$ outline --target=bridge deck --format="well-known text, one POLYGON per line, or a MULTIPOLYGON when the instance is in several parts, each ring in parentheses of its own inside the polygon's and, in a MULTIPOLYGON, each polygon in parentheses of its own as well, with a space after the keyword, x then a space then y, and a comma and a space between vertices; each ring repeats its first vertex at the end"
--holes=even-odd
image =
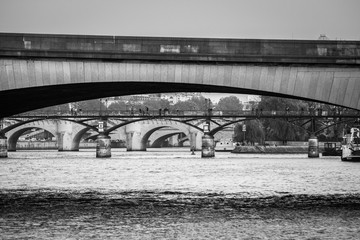
POLYGON ((97 36, 75 35, 24 34, 0 33, 0 56, 5 57, 62 58, 98 59, 109 60, 136 60, 144 61, 148 60, 169 61, 214 62, 264 63, 303 64, 360 64, 360 41, 301 40, 276 40, 254 39, 227 39, 148 37, 97 36))

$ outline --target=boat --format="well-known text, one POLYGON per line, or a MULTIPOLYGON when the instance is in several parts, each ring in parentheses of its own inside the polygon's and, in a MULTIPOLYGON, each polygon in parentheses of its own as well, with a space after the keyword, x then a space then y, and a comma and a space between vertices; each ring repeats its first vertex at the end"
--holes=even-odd
POLYGON ((324 145, 324 149, 322 153, 322 156, 341 156, 342 154, 341 145, 338 145, 334 142, 325 142, 324 145))
POLYGON ((344 161, 359 161, 360 163, 360 129, 354 127, 350 129, 350 131, 345 134, 343 140, 342 151, 341 160, 344 161))
POLYGON ((226 139, 216 142, 215 149, 215 151, 220 152, 229 152, 233 151, 235 147, 233 142, 232 139, 226 139))

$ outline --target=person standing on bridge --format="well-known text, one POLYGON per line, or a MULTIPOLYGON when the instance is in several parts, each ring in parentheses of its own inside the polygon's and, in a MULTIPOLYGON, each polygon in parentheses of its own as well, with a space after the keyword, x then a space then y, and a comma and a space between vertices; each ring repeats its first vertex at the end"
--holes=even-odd
POLYGON ((165 117, 168 113, 169 109, 167 108, 165 108, 164 111, 164 115, 165 117))

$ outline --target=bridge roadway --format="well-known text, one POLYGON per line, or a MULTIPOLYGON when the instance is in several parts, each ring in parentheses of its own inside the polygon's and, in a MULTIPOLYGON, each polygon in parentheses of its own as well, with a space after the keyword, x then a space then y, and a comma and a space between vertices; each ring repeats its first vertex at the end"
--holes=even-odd
MULTIPOLYGON (((109 135, 120 129, 117 136, 122 136, 127 143, 127 151, 145 151, 147 143, 151 136, 160 129, 173 128, 175 134, 183 133, 190 142, 190 147, 199 150, 201 149, 201 139, 204 134, 203 128, 204 124, 210 123, 210 130, 209 134, 213 136, 228 127, 232 126, 236 123, 249 121, 254 119, 269 118, 287 119, 292 122, 300 120, 309 123, 315 119, 330 119, 334 122, 353 122, 360 119, 360 113, 352 111, 338 112, 314 111, 302 111, 298 112, 290 111, 230 111, 232 112, 217 111, 211 112, 211 115, 202 111, 196 112, 192 110, 192 115, 172 114, 157 116, 154 111, 148 115, 130 114, 126 111, 119 111, 115 112, 102 112, 101 116, 98 112, 84 112, 75 115, 65 114, 59 115, 59 112, 51 112, 32 114, 19 114, 6 119, 17 122, 6 127, 0 131, 1 134, 5 134, 8 140, 8 150, 12 151, 16 150, 16 143, 21 135, 30 129, 37 128, 43 129, 49 132, 57 138, 59 151, 75 151, 79 150, 79 144, 85 133, 92 129, 95 134, 91 136, 95 139, 99 132, 98 123, 100 121, 108 122, 108 126, 104 130, 104 134, 109 135)), ((158 139, 153 139, 156 144, 160 146, 159 139, 165 140, 165 136, 158 135, 158 139)), ((325 129, 325 128, 312 131, 316 134, 325 129)), ((172 132, 166 132, 166 136, 172 136, 172 132)))
POLYGON ((0 118, 44 107, 70 102, 113 96, 150 93, 179 92, 209 92, 254 94, 306 99, 360 110, 360 41, 297 40, 232 39, 183 38, 96 36, 0 33, 0 102, 3 103, 0 112, 0 118))

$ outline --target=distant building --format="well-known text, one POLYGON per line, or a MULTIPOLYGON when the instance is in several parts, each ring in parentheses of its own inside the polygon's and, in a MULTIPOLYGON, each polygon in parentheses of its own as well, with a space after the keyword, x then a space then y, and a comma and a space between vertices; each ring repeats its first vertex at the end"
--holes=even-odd
POLYGON ((189 100, 194 97, 199 97, 202 95, 199 93, 185 93, 181 92, 183 93, 162 93, 160 98, 163 99, 168 100, 172 106, 178 102, 186 101, 189 100))
POLYGON ((132 103, 137 103, 142 104, 147 101, 152 100, 159 100, 160 98, 160 94, 144 94, 140 95, 131 95, 115 97, 114 98, 112 101, 122 101, 132 103))
POLYGON ((317 39, 320 40, 329 40, 329 38, 324 34, 320 34, 319 38, 317 39))

